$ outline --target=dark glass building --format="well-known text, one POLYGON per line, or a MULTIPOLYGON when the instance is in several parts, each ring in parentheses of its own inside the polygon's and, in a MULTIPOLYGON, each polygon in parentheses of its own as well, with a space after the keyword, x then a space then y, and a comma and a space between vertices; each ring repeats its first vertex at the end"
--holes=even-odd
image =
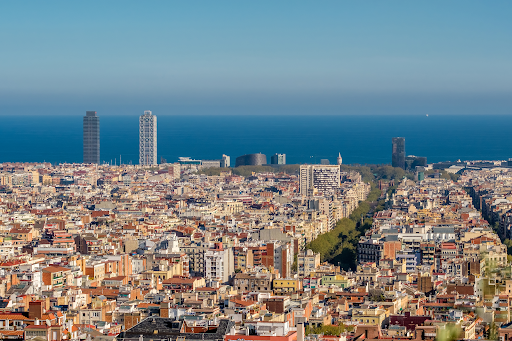
POLYGON ((92 163, 96 164, 100 164, 100 127, 99 118, 97 115, 96 111, 86 111, 86 116, 83 117, 83 163, 88 164, 92 163))
POLYGON ((237 157, 235 167, 247 165, 262 165, 267 164, 267 160, 266 155, 259 153, 255 154, 248 154, 237 157))
POLYGON ((410 155, 405 158, 405 164, 407 169, 410 170, 415 170, 417 166, 426 167, 427 165, 427 159, 426 157, 422 157, 414 156, 410 155))
POLYGON ((403 169, 405 169, 405 138, 399 137, 395 137, 393 138, 392 139, 392 166, 395 167, 399 167, 403 169))
POLYGON ((279 154, 277 153, 271 156, 271 164, 276 164, 281 165, 286 164, 286 154, 279 154))

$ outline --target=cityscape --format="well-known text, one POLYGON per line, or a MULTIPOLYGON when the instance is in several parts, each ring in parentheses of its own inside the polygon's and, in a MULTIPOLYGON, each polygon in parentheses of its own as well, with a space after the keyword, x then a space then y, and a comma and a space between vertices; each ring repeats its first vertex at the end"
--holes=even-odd
POLYGON ((0 340, 39 341, 409 341, 512 341, 512 133, 512 90, 511 3, 500 0, 490 3, 456 0, 442 4, 415 2, 244 2, 229 0, 210 2, 136 1, 40 2, 1 2, 0 25, 3 49, 0 79, 0 340))
POLYGON ((462 339, 491 339, 509 335, 512 276, 511 265, 512 229, 512 161, 471 161, 427 164, 427 158, 407 155, 404 137, 390 139, 390 165, 344 165, 339 152, 336 165, 323 158, 319 164, 288 165, 285 154, 277 153, 269 159, 260 153, 237 156, 233 168, 228 154, 217 160, 199 160, 182 156, 175 162, 157 161, 157 116, 145 110, 139 120, 139 165, 100 163, 100 117, 96 111, 87 111, 83 119, 83 164, 0 163, 0 227, 4 234, 0 250, 0 295, 5 298, 0 333, 4 338, 58 340, 92 338, 153 340, 156 334, 167 339, 281 340, 412 339, 432 340, 449 331, 462 339))

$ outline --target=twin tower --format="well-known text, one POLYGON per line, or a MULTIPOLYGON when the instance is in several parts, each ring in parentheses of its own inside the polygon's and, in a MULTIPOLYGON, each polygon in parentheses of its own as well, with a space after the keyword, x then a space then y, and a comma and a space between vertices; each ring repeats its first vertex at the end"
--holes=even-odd
MULTIPOLYGON (((144 114, 139 117, 139 165, 157 165, 157 117, 150 111, 144 111, 144 114)), ((83 163, 88 164, 100 164, 100 125, 99 118, 96 111, 86 111, 86 116, 83 117, 83 163)))

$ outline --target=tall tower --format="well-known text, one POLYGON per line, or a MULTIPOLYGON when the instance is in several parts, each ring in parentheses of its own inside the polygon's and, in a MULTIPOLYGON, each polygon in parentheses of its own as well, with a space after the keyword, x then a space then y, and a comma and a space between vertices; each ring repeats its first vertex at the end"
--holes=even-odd
POLYGON ((396 138, 392 138, 392 166, 395 167, 399 167, 403 169, 405 169, 405 138, 401 137, 394 137, 396 138))
POLYGON ((337 158, 337 163, 338 165, 342 165, 342 160, 341 153, 339 153, 339 156, 337 158))
POLYGON ((86 111, 86 116, 83 117, 83 163, 88 164, 92 163, 96 164, 100 164, 100 131, 99 118, 96 111, 86 111))
POLYGON ((140 116, 139 121, 139 165, 157 165, 157 117, 153 115, 151 111, 144 111, 144 114, 140 116))

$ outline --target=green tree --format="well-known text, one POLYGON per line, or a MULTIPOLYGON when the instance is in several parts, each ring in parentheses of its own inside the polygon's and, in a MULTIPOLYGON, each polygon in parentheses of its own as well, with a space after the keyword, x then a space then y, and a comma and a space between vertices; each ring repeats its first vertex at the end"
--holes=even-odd
POLYGON ((508 239, 505 239, 503 242, 503 243, 507 248, 507 253, 508 255, 512 255, 512 240, 508 239))
POLYGON ((499 336, 497 327, 495 322, 494 321, 490 324, 489 328, 488 337, 489 340, 498 340, 498 336, 499 336))
POLYGON ((339 335, 344 332, 353 330, 353 327, 348 327, 343 324, 338 324, 340 325, 321 325, 316 327, 306 326, 305 332, 306 336, 309 335, 313 334, 318 335, 318 334, 334 336, 332 335, 339 335))
POLYGON ((298 268, 298 257, 296 253, 294 256, 294 260, 292 266, 292 271, 296 273, 298 268))

